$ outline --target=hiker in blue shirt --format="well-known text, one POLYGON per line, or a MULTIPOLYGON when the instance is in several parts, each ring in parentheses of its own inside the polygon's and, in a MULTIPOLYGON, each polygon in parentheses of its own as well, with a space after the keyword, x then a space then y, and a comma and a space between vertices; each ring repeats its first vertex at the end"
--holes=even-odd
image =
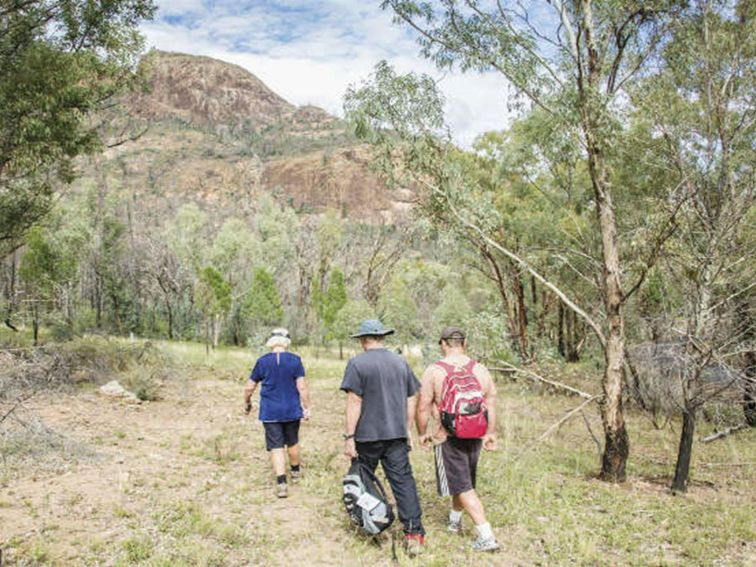
POLYGON ((277 328, 272 331, 265 345, 272 351, 257 360, 244 391, 245 413, 249 414, 252 407, 251 398, 257 386, 261 382, 259 419, 264 423, 266 447, 270 454, 277 482, 276 496, 280 498, 287 497, 286 453, 288 453, 292 481, 296 482, 301 476, 299 445, 299 428, 301 419, 310 419, 309 396, 305 381, 305 371, 300 357, 287 351, 290 344, 290 339, 287 329, 277 328))

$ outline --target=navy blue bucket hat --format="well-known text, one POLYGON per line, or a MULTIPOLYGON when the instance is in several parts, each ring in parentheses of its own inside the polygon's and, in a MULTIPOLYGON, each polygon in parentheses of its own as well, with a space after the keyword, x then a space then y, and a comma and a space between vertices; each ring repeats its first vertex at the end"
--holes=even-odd
POLYGON ((385 336, 393 334, 396 330, 385 328, 379 320, 373 319, 371 320, 366 320, 361 323, 357 333, 351 335, 351 338, 358 338, 366 336, 385 336))

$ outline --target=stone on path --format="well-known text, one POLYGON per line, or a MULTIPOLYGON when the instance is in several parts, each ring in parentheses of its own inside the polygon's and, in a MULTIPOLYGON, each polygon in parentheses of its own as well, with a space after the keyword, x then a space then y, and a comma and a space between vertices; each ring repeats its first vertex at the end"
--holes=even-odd
POLYGON ((112 380, 99 388, 99 392, 104 395, 111 397, 121 398, 125 400, 140 403, 140 401, 135 394, 127 390, 116 380, 112 380))

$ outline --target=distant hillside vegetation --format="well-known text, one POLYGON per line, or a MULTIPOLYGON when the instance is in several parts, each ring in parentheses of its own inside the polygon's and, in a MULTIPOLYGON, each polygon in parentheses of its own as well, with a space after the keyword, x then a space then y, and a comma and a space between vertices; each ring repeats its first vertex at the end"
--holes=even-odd
POLYGON ((359 146, 343 121, 314 106, 296 107, 275 93, 251 73, 240 67, 207 57, 152 51, 142 61, 148 84, 148 90, 127 97, 116 121, 128 120, 133 129, 146 130, 138 139, 109 149, 92 169, 84 167, 82 183, 96 183, 96 176, 129 186, 133 198, 144 201, 159 216, 172 213, 179 205, 192 201, 222 216, 226 212, 252 208, 262 194, 270 194, 304 212, 319 212, 329 208, 338 210, 342 216, 358 218, 362 222, 391 222, 405 215, 415 197, 410 190, 389 190, 369 168, 369 156, 365 148, 359 146))

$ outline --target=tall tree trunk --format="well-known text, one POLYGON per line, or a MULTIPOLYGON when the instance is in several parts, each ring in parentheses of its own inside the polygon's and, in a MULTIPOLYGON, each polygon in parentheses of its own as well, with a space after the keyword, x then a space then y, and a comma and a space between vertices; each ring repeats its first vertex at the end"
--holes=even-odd
POLYGON ((480 251, 487 261, 496 284, 506 315, 506 319, 513 350, 521 353, 520 346, 520 335, 516 305, 507 289, 509 283, 506 279, 504 273, 495 259, 488 249, 484 246, 479 246, 480 251))
POLYGON ((579 327, 580 323, 577 318, 577 316, 572 310, 568 310, 565 314, 565 319, 567 322, 567 326, 565 350, 565 361, 573 363, 579 361, 579 348, 580 338, 579 327))
POLYGON ((629 442, 624 418, 622 402, 623 378, 623 364, 625 356, 625 344, 624 321, 622 309, 623 299, 621 289, 619 251, 617 241, 617 224, 610 192, 607 172, 602 153, 595 142, 593 126, 588 126, 585 131, 588 142, 588 154, 589 168, 597 204, 597 211, 601 235, 603 264, 603 282, 607 328, 605 352, 605 366, 602 384, 604 397, 601 406, 602 421, 605 434, 605 445, 602 460, 601 478, 611 482, 623 482, 626 477, 626 463, 629 453, 629 442))
POLYGON ((605 442, 602 462, 601 479, 613 482, 623 482, 626 477, 626 464, 629 453, 629 443, 622 406, 623 366, 625 355, 624 321, 622 311, 623 299, 620 278, 621 273, 617 237, 617 223, 611 196, 611 187, 603 151, 602 130, 602 120, 606 111, 605 102, 602 98, 602 61, 599 54, 593 22, 592 4, 591 0, 581 0, 580 7, 586 52, 586 60, 578 78, 578 87, 581 122, 587 150, 589 172, 595 197, 602 244, 603 268, 603 286, 606 320, 605 368, 602 383, 604 397, 601 406, 602 422, 605 434, 605 442))
MULTIPOLYGON (((605 183, 596 183, 596 189, 601 230, 604 265, 605 302, 608 331, 606 335, 605 367, 602 385, 604 396, 601 406, 605 437, 605 446, 602 461, 601 477, 612 482, 623 482, 626 477, 626 463, 629 453, 629 443, 622 406, 623 366, 625 351, 624 320, 622 310, 622 296, 620 284, 620 274, 619 255, 616 237, 616 221, 610 197, 604 186, 605 183)), ((601 163, 599 180, 604 181, 605 171, 601 163)))
POLYGON ((217 348, 219 344, 219 338, 221 330, 221 323, 219 315, 214 315, 212 323, 212 345, 213 349, 217 348))
POLYGON ((165 301, 167 313, 168 321, 168 336, 171 341, 174 337, 173 326, 174 328, 173 315, 173 309, 170 300, 166 295, 165 301))
POLYGON ((7 327, 15 331, 16 327, 13 325, 12 320, 16 305, 16 286, 17 264, 17 251, 15 248, 10 255, 10 263, 9 276, 5 287, 6 291, 7 307, 4 320, 7 327))
POLYGON ((695 428, 695 410, 686 409, 682 414, 683 420, 674 479, 672 486, 673 492, 683 493, 687 491, 692 450, 695 428))
POLYGON ((526 300, 526 292, 522 280, 522 276, 519 270, 516 266, 512 265, 511 273, 513 286, 517 300, 516 312, 517 320, 516 318, 518 346, 522 362, 526 362, 531 359, 528 332, 527 326, 528 322, 526 300))
POLYGON ((558 319, 557 330, 558 328, 557 346, 559 354, 566 359, 565 338, 565 334, 564 330, 565 324, 565 308, 563 302, 560 300, 558 304, 558 319))
POLYGON ((756 427, 756 350, 754 350, 754 337, 756 334, 756 321, 754 321, 752 314, 750 294, 745 294, 740 300, 738 304, 737 313, 739 320, 739 325, 743 344, 748 346, 743 358, 744 368, 743 373, 745 377, 743 381, 743 407, 744 417, 749 426, 756 427))
POLYGON ((33 345, 38 347, 39 323, 39 309, 38 305, 37 300, 34 300, 32 307, 33 321, 32 319, 33 333, 33 345))

